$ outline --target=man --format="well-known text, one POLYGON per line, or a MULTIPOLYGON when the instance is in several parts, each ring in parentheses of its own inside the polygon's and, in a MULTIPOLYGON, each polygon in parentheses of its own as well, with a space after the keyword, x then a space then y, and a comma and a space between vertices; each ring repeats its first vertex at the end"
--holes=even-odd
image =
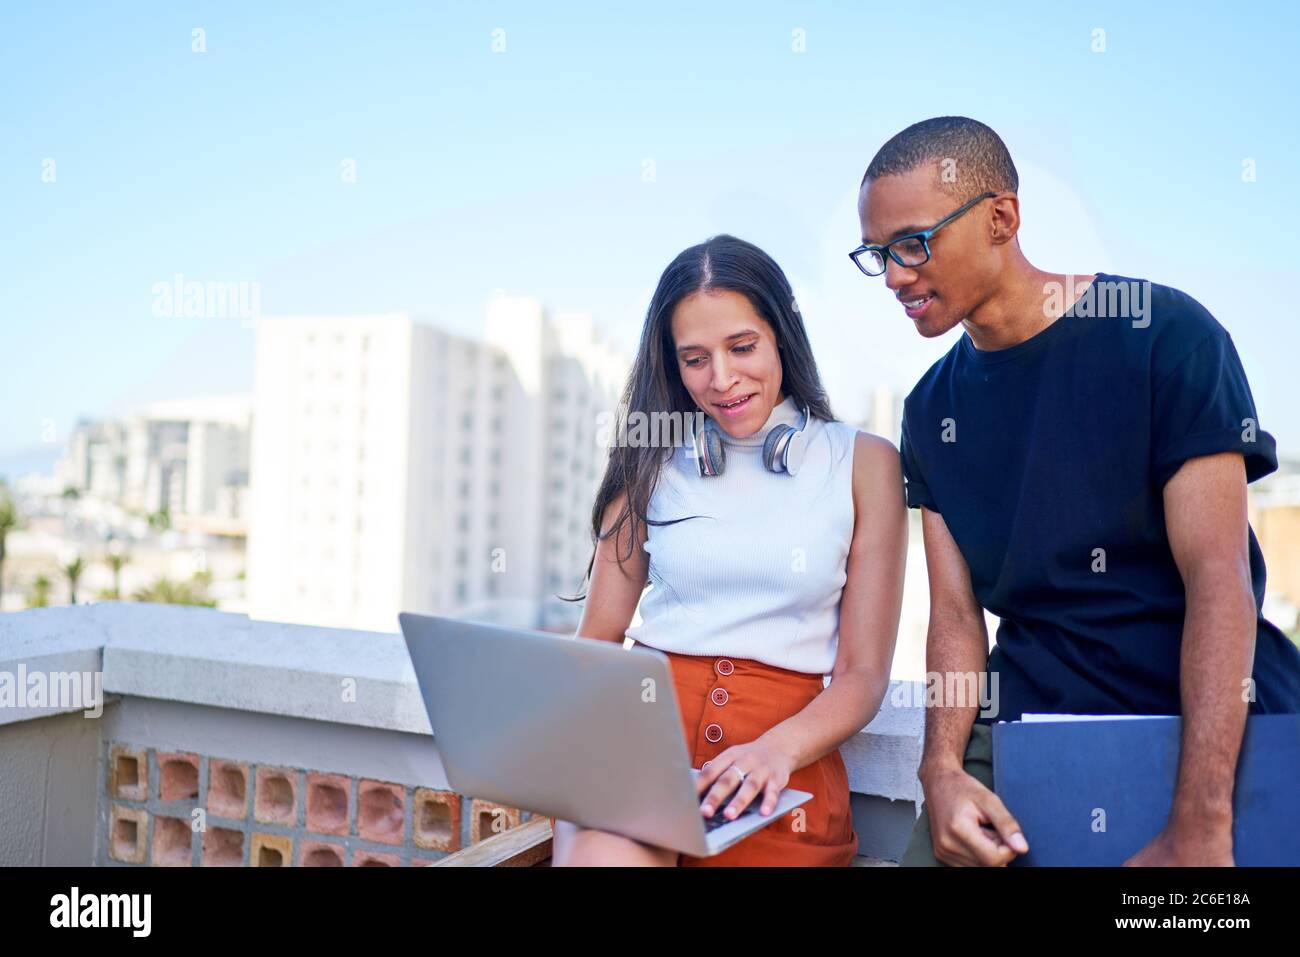
POLYGON ((962 675, 981 680, 987 708, 975 700, 946 700, 927 710, 925 749, 919 773, 926 799, 903 864, 1004 865, 1027 849, 1029 840, 992 790, 991 723, 1031 712, 1095 714, 1182 714, 1182 746, 1173 808, 1163 831, 1127 863, 1232 865, 1232 789, 1246 714, 1300 711, 1300 651, 1261 615, 1266 570, 1246 512, 1246 484, 1277 468, 1274 439, 1259 428, 1247 380, 1229 335, 1199 303, 1178 290, 1125 276, 1066 276, 1036 269, 1019 249, 1018 175, 1002 140, 986 125, 956 116, 913 124, 882 146, 865 173, 858 202, 863 244, 852 256, 867 275, 882 275, 923 337, 937 337, 961 324, 966 333, 924 376, 905 401, 901 447, 909 506, 921 508, 931 596, 926 669, 957 689, 962 675), (1001 617, 995 649, 989 654, 983 609, 1001 617))

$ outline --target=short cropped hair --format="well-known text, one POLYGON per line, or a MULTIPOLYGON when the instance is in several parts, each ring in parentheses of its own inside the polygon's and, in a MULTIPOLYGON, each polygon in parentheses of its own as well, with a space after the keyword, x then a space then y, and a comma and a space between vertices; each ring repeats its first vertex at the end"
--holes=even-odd
POLYGON ((964 201, 984 192, 1015 192, 1018 188, 1018 174, 1004 142, 991 127, 972 119, 958 116, 946 116, 923 120, 908 127, 894 136, 881 147, 867 168, 861 184, 884 176, 907 173, 928 162, 939 162, 940 188, 964 201))

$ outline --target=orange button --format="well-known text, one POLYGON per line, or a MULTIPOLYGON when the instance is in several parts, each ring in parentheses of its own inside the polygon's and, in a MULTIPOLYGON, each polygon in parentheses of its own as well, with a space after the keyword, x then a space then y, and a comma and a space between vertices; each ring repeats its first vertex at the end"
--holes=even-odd
POLYGON ((721 727, 715 723, 707 726, 705 730, 705 737, 711 743, 717 743, 723 738, 723 731, 721 727))
POLYGON ((715 663, 715 669, 720 676, 728 676, 732 674, 734 670, 734 663, 728 659, 722 658, 715 663))
POLYGON ((718 687, 711 692, 711 699, 715 705, 722 706, 726 704, 729 698, 728 692, 724 688, 718 687))

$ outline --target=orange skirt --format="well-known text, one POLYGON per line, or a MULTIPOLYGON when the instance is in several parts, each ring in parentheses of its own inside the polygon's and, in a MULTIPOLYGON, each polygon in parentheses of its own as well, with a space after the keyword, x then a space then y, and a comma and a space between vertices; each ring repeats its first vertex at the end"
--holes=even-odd
MULTIPOLYGON (((732 745, 753 741, 771 728, 804 709, 824 688, 823 678, 746 659, 695 656, 661 650, 668 658, 692 766, 700 768, 732 745)), ((701 858, 679 853, 678 866, 848 866, 856 854, 859 840, 853 828, 846 768, 838 748, 812 763, 791 773, 788 787, 811 792, 815 797, 715 856, 701 858)))

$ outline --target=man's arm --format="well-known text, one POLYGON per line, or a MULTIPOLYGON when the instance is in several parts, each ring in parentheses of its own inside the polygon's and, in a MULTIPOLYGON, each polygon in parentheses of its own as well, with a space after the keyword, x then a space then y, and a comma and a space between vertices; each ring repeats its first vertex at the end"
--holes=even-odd
POLYGON ((1252 673, 1257 620, 1249 560, 1245 469, 1241 453, 1230 452, 1188 459, 1165 485, 1163 493, 1168 540, 1185 587, 1186 607, 1180 661, 1180 690, 1183 724, 1177 785, 1170 817, 1162 833, 1126 863, 1134 865, 1232 865, 1232 798, 1236 766, 1247 713, 1247 688, 1252 673))
MULTIPOLYGON (((979 705, 940 700, 938 706, 927 706, 924 753, 918 775, 923 786, 936 859, 953 866, 1002 865, 1029 849, 1019 826, 998 797, 963 769, 963 758, 979 705)), ((965 687, 966 681, 948 682, 948 675, 979 675, 987 665, 988 641, 983 612, 974 595, 967 566, 940 513, 921 508, 930 593, 930 609, 926 654, 927 671, 943 686, 965 687)))

